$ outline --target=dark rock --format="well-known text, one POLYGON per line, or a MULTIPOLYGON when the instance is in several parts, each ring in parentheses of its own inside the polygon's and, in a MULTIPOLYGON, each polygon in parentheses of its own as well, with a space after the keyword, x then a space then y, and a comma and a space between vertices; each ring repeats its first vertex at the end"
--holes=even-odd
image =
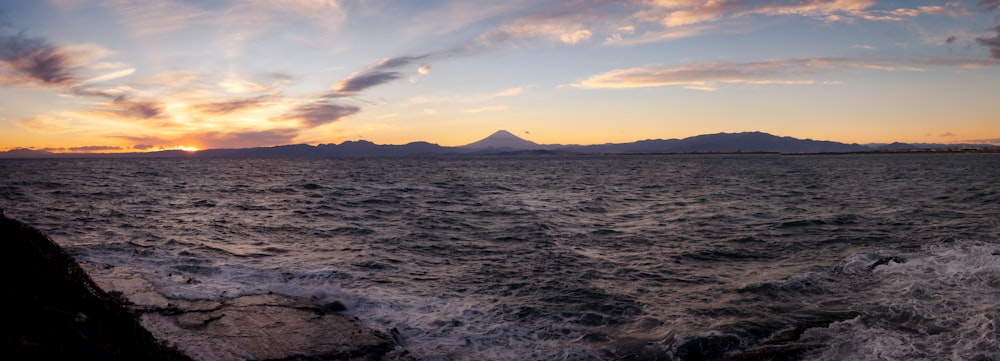
POLYGON ((716 336, 697 337, 687 341, 678 347, 676 353, 680 360, 718 360, 722 359, 729 353, 737 349, 742 344, 738 337, 731 335, 720 335, 716 336))
POLYGON ((74 259, 47 237, 32 227, 0 215, 0 271, 4 278, 6 307, 0 308, 2 316, 2 346, 4 358, 18 360, 41 359, 71 360, 190 360, 187 356, 156 339, 139 324, 137 317, 127 308, 127 301, 118 294, 110 294, 99 288, 74 259))
POLYGON ((346 311, 346 306, 342 303, 338 301, 334 301, 329 303, 322 305, 321 310, 325 313, 334 313, 346 311))
POLYGON ((906 262, 905 258, 897 256, 884 256, 866 268, 870 271, 881 265, 886 265, 890 263, 888 262, 893 262, 901 264, 906 262))

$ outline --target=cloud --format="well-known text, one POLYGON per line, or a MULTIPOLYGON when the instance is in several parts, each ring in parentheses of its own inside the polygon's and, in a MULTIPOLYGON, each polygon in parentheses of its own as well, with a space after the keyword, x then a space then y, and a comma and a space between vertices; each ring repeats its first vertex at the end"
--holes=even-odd
POLYGON ((183 87, 201 79, 203 77, 200 73, 192 71, 175 71, 173 72, 168 72, 160 73, 150 77, 141 79, 135 82, 136 84, 154 87, 183 87))
POLYGON ((131 29, 132 33, 141 36, 157 35, 175 32, 189 28, 199 20, 210 18, 207 12, 174 0, 110 0, 104 4, 111 7, 124 21, 131 29))
POLYGON ((671 65, 654 65, 615 70, 595 75, 574 84, 571 86, 588 89, 615 88, 632 88, 666 86, 683 86, 691 89, 704 90, 715 90, 714 84, 722 83, 737 84, 817 84, 809 77, 838 68, 850 68, 871 69, 887 71, 924 71, 918 65, 979 66, 983 63, 965 61, 935 62, 929 61, 912 64, 902 64, 889 60, 865 60, 842 58, 806 58, 804 59, 774 60, 757 62, 739 63, 727 62, 699 63, 675 66, 671 65))
POLYGON ((84 83, 99 82, 124 77, 130 75, 134 73, 136 69, 134 68, 128 68, 108 73, 85 80, 80 83, 84 83))
POLYGON ((988 48, 990 52, 991 57, 995 59, 1000 59, 1000 24, 992 30, 998 34, 993 37, 980 37, 975 39, 977 43, 988 48))
POLYGON ((304 126, 313 127, 335 122, 360 111, 360 108, 353 106, 348 106, 329 103, 311 103, 297 108, 290 114, 285 117, 287 119, 300 121, 304 126))
MULTIPOLYGON (((100 59, 111 53, 96 45, 82 45, 58 48, 41 38, 29 38, 19 34, 0 37, 0 60, 2 64, 3 80, 7 82, 35 84, 40 86, 64 88, 70 95, 79 96, 104 98, 110 101, 100 104, 102 109, 98 111, 124 118, 139 119, 147 119, 159 117, 163 114, 163 107, 156 101, 132 99, 119 91, 102 90, 85 87, 86 83, 105 81, 130 75, 136 70, 129 68, 107 73, 82 81, 75 72, 82 64, 100 59)), ((38 118, 30 118, 21 123, 26 126, 40 127, 38 118)))
POLYGON ((953 13, 953 10, 945 7, 939 6, 922 6, 915 8, 902 8, 890 11, 887 13, 894 15, 907 16, 911 17, 915 17, 926 14, 948 14, 953 13))
POLYGON ((338 95, 350 95, 357 92, 401 78, 403 75, 398 72, 376 71, 369 71, 358 76, 352 77, 338 83, 334 93, 338 95))
POLYGON ((828 21, 848 21, 855 18, 867 16, 865 10, 875 5, 875 0, 839 0, 831 1, 827 0, 767 1, 708 1, 677 0, 673 1, 658 1, 649 3, 649 7, 635 14, 637 18, 647 21, 657 21, 667 27, 679 27, 757 15, 772 16, 799 16, 816 18, 828 21))
MULTIPOLYGON (((392 70, 413 64, 432 56, 429 54, 414 56, 401 56, 382 59, 375 65, 357 75, 353 75, 350 77, 337 83, 332 93, 326 97, 331 98, 350 96, 367 89, 394 81, 401 78, 406 78, 402 72, 392 70)), ((415 69, 419 75, 425 75, 429 73, 430 69, 430 64, 424 64, 415 69)), ((410 82, 415 83, 418 78, 410 77, 410 82)))
POLYGON ((167 144, 196 144, 202 149, 241 148, 281 145, 292 144, 294 138, 300 133, 295 129, 271 129, 269 130, 240 130, 228 132, 202 132, 179 136, 173 139, 167 144))
POLYGON ((519 95, 528 89, 534 87, 532 84, 527 86, 522 86, 509 88, 492 93, 464 94, 452 94, 424 95, 416 96, 409 99, 404 103, 407 105, 411 105, 431 103, 470 103, 483 102, 502 97, 511 97, 519 95))
POLYGON ((171 149, 182 145, 191 146, 197 146, 202 149, 243 148, 292 144, 294 138, 299 135, 299 130, 290 128, 281 129, 255 130, 240 129, 229 131, 212 131, 183 133, 165 137, 121 135, 109 137, 135 143, 131 148, 136 150, 165 149, 171 149))
POLYGON ((979 0, 978 5, 983 9, 987 11, 991 11, 1000 8, 1000 0, 979 0))
POLYGON ((27 118, 17 121, 17 124, 23 127, 46 131, 56 131, 61 129, 49 119, 45 117, 39 116, 35 116, 27 118))
POLYGON ((620 26, 612 29, 603 44, 610 45, 622 45, 658 42, 694 36, 724 28, 732 29, 746 23, 746 19, 756 16, 777 17, 806 17, 826 22, 887 21, 900 21, 923 15, 946 15, 957 16, 969 13, 958 2, 949 2, 941 6, 924 6, 878 9, 879 2, 874 0, 796 0, 750 1, 657 0, 630 3, 638 7, 627 20, 632 23, 624 27, 620 26))
POLYGON ((525 90, 531 86, 526 87, 515 87, 509 88, 493 94, 494 97, 510 97, 519 95, 525 90))
POLYGON ((464 110, 464 112, 469 113, 475 113, 490 112, 501 111, 509 109, 509 106, 503 105, 495 105, 491 106, 487 106, 478 108, 464 110))
POLYGON ((227 92, 239 94, 270 91, 285 85, 296 78, 295 76, 282 72, 270 72, 260 75, 254 76, 255 80, 244 79, 238 74, 228 74, 225 79, 216 84, 227 92))
POLYGON ((278 13, 290 14, 328 28, 335 28, 339 26, 346 17, 346 13, 344 9, 340 4, 344 1, 332 0, 284 0, 280 1, 266 0, 250 0, 246 2, 252 7, 252 12, 263 14, 272 15, 278 13))
POLYGON ((560 35, 560 39, 564 44, 574 45, 580 42, 588 39, 592 36, 592 32, 585 29, 581 29, 572 32, 560 35))
POLYGON ((430 55, 420 55, 418 56, 402 56, 391 58, 387 58, 380 61, 377 65, 372 68, 372 71, 377 71, 389 69, 394 69, 409 65, 424 59, 430 55))
POLYGON ((15 35, 0 37, 0 60, 3 66, 0 70, 6 73, 14 73, 10 76, 3 75, 3 81, 17 83, 32 83, 45 86, 64 86, 73 84, 76 80, 72 72, 73 63, 71 57, 40 38, 29 38, 20 33, 15 35))
POLYGON ((404 26, 410 33, 420 35, 426 34, 437 35, 448 34, 480 22, 492 20, 509 16, 524 9, 524 1, 489 1, 485 2, 453 1, 447 1, 436 7, 428 7, 421 12, 410 17, 410 23, 404 26))
POLYGON ((521 42, 541 38, 555 40, 568 45, 574 45, 588 39, 592 36, 592 32, 584 28, 579 24, 567 24, 556 22, 521 21, 486 33, 476 38, 479 45, 485 47, 492 47, 500 45, 513 44, 517 44, 521 42))
POLYGON ((75 152, 94 152, 109 151, 113 151, 122 150, 123 148, 119 146, 100 146, 94 145, 96 146, 91 146, 71 147, 67 148, 68 151, 75 152))
POLYGON ((957 41, 957 37, 953 35, 946 38, 945 43, 948 44, 952 44, 956 42, 957 41))
POLYGON ((125 118, 138 119, 148 119, 160 117, 163 113, 163 107, 159 102, 146 100, 131 100, 124 96, 118 96, 106 105, 114 109, 114 112, 125 118))
POLYGON ((939 137, 956 137, 957 135, 951 132, 947 132, 940 134, 939 137))
POLYGON ((248 109, 256 108, 262 105, 278 100, 279 97, 275 96, 260 96, 251 98, 230 100, 210 103, 197 104, 192 107, 201 112, 211 114, 226 114, 248 109))

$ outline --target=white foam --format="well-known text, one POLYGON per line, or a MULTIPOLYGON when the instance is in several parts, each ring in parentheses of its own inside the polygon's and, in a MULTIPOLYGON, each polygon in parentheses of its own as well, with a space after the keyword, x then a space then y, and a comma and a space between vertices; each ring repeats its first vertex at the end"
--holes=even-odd
POLYGON ((566 333, 553 329, 554 323, 548 320, 526 321, 514 318, 516 301, 508 303, 501 299, 481 299, 472 295, 445 294, 401 295, 390 288, 370 287, 353 296, 347 313, 357 315, 367 326, 390 333, 397 331, 401 347, 420 359, 429 360, 529 360, 533 359, 560 360, 594 360, 599 359, 578 343, 580 335, 571 330, 566 333))
MULTIPOLYGON (((875 282, 871 288, 851 299, 862 312, 857 318, 832 324, 828 327, 807 330, 802 337, 802 342, 819 342, 829 346, 808 354, 808 360, 943 360, 1000 359, 1000 256, 994 255, 997 245, 978 242, 956 242, 925 247, 922 251, 905 255, 907 262, 881 265, 870 270, 875 282)), ((844 265, 845 273, 859 273, 865 262, 877 260, 870 254, 852 256, 844 265)))

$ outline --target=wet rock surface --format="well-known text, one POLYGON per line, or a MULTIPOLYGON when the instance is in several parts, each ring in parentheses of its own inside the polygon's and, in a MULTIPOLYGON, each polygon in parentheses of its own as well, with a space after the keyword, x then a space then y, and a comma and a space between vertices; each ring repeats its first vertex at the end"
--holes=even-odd
POLYGON ((335 312, 343 310, 343 305, 335 303, 322 304, 278 295, 245 296, 221 301, 205 300, 171 300, 157 293, 150 283, 127 268, 78 264, 57 245, 34 228, 0 215, 0 245, 3 249, 3 270, 11 290, 13 304, 3 311, 9 322, 3 329, 3 346, 17 359, 47 358, 93 360, 367 360, 407 359, 393 351, 394 345, 388 336, 361 326, 352 318, 335 312))
POLYGON ((167 342, 195 360, 273 360, 296 359, 322 360, 379 359, 394 348, 390 340, 381 334, 360 326, 351 317, 329 312, 329 306, 306 300, 277 295, 257 295, 240 297, 221 301, 201 300, 192 301, 166 299, 154 292, 151 285, 136 274, 126 269, 116 267, 108 269, 89 268, 103 289, 123 294, 127 298, 136 300, 133 306, 143 327, 150 331, 156 338, 167 342))

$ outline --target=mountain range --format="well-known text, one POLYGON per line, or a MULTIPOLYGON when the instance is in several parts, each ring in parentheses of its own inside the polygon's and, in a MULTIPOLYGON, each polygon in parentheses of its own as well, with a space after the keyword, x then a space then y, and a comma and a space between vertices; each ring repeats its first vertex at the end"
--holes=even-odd
POLYGON ((680 139, 658 139, 644 140, 628 143, 612 143, 592 145, 579 145, 539 144, 519 137, 505 130, 500 130, 481 140, 462 146, 448 147, 426 142, 414 142, 403 145, 382 145, 367 141, 346 141, 340 144, 329 144, 311 145, 303 144, 233 149, 211 149, 189 152, 178 150, 168 150, 153 152, 103 154, 83 153, 56 153, 27 149, 15 149, 0 153, 0 158, 85 157, 194 157, 215 158, 238 157, 369 157, 516 154, 633 154, 656 153, 778 153, 787 154, 938 150, 956 151, 961 150, 1000 151, 1000 147, 986 144, 966 145, 944 144, 914 144, 896 143, 877 145, 864 145, 777 136, 761 132, 721 133, 701 135, 680 139))

